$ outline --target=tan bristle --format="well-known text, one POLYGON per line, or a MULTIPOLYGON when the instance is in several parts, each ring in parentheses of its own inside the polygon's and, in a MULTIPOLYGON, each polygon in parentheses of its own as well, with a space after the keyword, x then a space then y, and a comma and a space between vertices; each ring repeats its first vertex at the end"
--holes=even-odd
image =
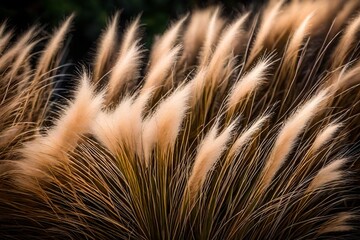
POLYGON ((162 102, 159 105, 152 116, 144 120, 143 127, 143 134, 142 136, 145 160, 146 164, 148 164, 151 152, 155 144, 157 144, 160 150, 164 151, 172 147, 175 143, 176 139, 181 127, 182 122, 189 104, 188 104, 190 96, 191 90, 191 84, 187 84, 186 86, 182 88, 175 91, 175 92, 162 102))
POLYGON ((329 184, 335 183, 343 178, 343 174, 340 168, 345 164, 346 160, 344 159, 340 159, 335 161, 334 161, 321 169, 314 178, 311 182, 306 191, 311 192, 316 190, 329 184))
POLYGON ((115 46, 115 43, 117 39, 117 27, 119 14, 117 13, 114 17, 112 21, 107 28, 103 35, 100 44, 99 42, 99 47, 94 64, 94 82, 98 82, 102 76, 106 73, 106 67, 108 64, 112 55, 113 50, 115 46))
POLYGON ((287 120, 278 135, 269 157, 264 168, 262 182, 262 189, 268 188, 272 180, 277 172, 283 164, 293 147, 298 137, 306 126, 308 122, 312 120, 318 111, 321 110, 321 105, 327 97, 327 92, 324 90, 307 102, 292 116, 287 120))
POLYGON ((233 130, 235 126, 235 122, 234 122, 217 136, 217 125, 214 126, 207 135, 202 141, 198 150, 194 163, 191 174, 188 181, 187 186, 189 190, 190 198, 195 198, 197 194, 200 190, 209 172, 221 155, 225 149, 228 142, 231 136, 233 130))

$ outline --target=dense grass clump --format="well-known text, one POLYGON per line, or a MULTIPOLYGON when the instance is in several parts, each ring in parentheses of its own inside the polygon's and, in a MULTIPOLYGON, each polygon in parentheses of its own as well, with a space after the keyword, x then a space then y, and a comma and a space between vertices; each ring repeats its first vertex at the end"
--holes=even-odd
POLYGON ((359 239, 359 193, 360 93, 359 31, 360 23, 360 1, 294 0, 289 2, 271 1, 258 12, 242 12, 232 20, 218 6, 195 11, 174 22, 155 42, 150 51, 146 50, 141 39, 141 17, 134 19, 125 30, 118 30, 118 13, 114 16, 99 41, 92 67, 83 67, 78 76, 64 75, 64 44, 73 16, 69 18, 46 40, 37 26, 19 36, 14 36, 5 23, 0 26, 0 98, 0 236, 5 239, 342 239, 359 239), (59 92, 54 83, 61 78, 76 82, 77 88, 65 103, 55 96, 59 92))

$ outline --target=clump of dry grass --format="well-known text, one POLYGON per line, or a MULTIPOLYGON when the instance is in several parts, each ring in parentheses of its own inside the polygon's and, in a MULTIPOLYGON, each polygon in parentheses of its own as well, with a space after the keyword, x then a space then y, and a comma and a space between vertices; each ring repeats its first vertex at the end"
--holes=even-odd
POLYGON ((136 18, 124 31, 122 40, 118 41, 118 13, 114 16, 99 41, 98 50, 92 68, 74 79, 81 79, 73 97, 61 111, 53 110, 50 98, 54 93, 53 80, 59 76, 62 45, 74 17, 69 17, 48 40, 43 51, 34 52, 44 41, 38 28, 33 28, 17 38, 4 22, 0 28, 0 102, 0 235, 6 239, 327 239, 356 239, 360 237, 359 220, 359 203, 360 165, 358 159, 360 109, 358 47, 359 5, 356 0, 329 2, 325 0, 305 1, 274 1, 265 5, 259 13, 244 12, 229 20, 217 6, 199 10, 181 18, 156 40, 147 59, 140 35, 141 17, 136 18), (58 116, 49 122, 48 115, 58 116))

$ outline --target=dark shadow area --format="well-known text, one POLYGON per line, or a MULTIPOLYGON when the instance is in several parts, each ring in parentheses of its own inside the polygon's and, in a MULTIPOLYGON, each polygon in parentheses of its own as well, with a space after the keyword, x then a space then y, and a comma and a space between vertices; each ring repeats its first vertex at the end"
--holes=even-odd
POLYGON ((141 13, 141 21, 144 26, 144 42, 146 46, 150 46, 154 35, 161 33, 169 23, 192 9, 201 8, 211 5, 220 5, 224 8, 224 12, 234 14, 245 7, 247 8, 256 6, 265 1, 261 0, 232 0, 218 1, 212 0, 208 1, 200 0, 179 1, 165 0, 133 0, 129 1, 125 0, 60 0, 14 0, 0 2, 0 21, 8 20, 10 27, 16 26, 15 32, 22 32, 34 24, 45 25, 45 29, 50 32, 55 27, 70 14, 75 13, 76 17, 73 24, 73 32, 68 51, 68 60, 71 59, 75 62, 81 61, 82 62, 89 60, 89 54, 96 46, 96 41, 112 15, 117 11, 121 11, 120 24, 121 30, 132 19, 141 13))

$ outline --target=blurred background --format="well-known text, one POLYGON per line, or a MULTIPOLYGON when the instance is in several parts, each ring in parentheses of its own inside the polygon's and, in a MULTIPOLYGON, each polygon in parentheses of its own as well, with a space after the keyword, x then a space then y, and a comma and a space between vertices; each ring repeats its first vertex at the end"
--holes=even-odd
POLYGON ((8 26, 16 26, 15 32, 22 32, 35 23, 39 24, 45 28, 49 32, 61 22, 67 16, 75 12, 76 16, 73 26, 67 57, 74 62, 83 62, 90 59, 95 48, 99 36, 109 19, 117 10, 121 10, 120 23, 120 28, 124 27, 129 21, 141 13, 141 20, 144 25, 144 42, 147 47, 151 45, 154 35, 161 33, 171 21, 178 18, 190 10, 216 4, 221 4, 226 12, 234 14, 245 7, 253 7, 264 1, 260 0, 226 0, 222 1, 210 0, 205 1, 201 0, 176 1, 172 0, 4 0, 0 2, 0 21, 8 20, 8 26))

